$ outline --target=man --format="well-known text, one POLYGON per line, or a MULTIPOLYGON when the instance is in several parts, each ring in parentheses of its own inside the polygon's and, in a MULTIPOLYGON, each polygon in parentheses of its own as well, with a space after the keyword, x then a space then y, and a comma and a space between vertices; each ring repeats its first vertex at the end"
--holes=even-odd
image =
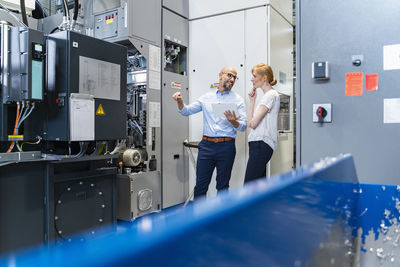
POLYGON ((194 198, 206 195, 212 176, 215 166, 217 170, 216 188, 219 192, 224 189, 228 189, 233 164, 236 152, 235 143, 236 131, 245 131, 246 127, 246 113, 243 98, 231 90, 237 78, 237 71, 231 67, 224 67, 219 74, 219 85, 217 90, 209 92, 203 95, 196 101, 189 105, 185 105, 180 92, 176 92, 172 97, 177 103, 179 112, 184 116, 188 116, 203 111, 203 137, 198 147, 199 151, 197 159, 196 178, 196 183, 194 191, 194 198), (237 114, 233 111, 228 110, 224 112, 224 117, 217 117, 214 109, 216 104, 224 104, 235 105, 239 114, 237 114))

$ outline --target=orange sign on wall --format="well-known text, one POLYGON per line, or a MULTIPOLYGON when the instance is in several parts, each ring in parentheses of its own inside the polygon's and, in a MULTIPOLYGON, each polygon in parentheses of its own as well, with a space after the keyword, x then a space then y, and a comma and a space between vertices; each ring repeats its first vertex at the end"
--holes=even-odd
POLYGON ((378 74, 376 73, 372 74, 367 74, 365 75, 366 81, 366 91, 374 91, 378 90, 378 74))
POLYGON ((345 88, 345 95, 362 95, 363 93, 363 72, 354 72, 352 73, 346 73, 345 88))

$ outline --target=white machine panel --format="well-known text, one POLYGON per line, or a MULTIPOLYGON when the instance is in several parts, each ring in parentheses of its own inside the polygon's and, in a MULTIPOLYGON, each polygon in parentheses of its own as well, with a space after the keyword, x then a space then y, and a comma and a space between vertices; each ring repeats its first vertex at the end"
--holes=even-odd
POLYGON ((278 82, 274 87, 277 91, 290 97, 289 112, 289 130, 280 131, 278 135, 278 147, 274 152, 270 162, 270 174, 272 175, 288 171, 293 168, 294 156, 294 143, 293 120, 293 38, 293 26, 279 14, 276 10, 271 7, 268 7, 270 24, 269 29, 269 47, 270 59, 269 63, 273 69, 275 78, 278 82))
POLYGON ((274 7, 284 18, 290 22, 292 22, 293 12, 293 0, 270 0, 270 5, 274 7))
POLYGON ((216 1, 210 0, 189 0, 189 19, 193 19, 219 14, 240 10, 241 10, 267 4, 271 1, 267 0, 254 0, 250 1, 236 0, 220 0, 216 1))
POLYGON ((268 33, 269 33, 267 7, 259 7, 261 8, 250 9, 245 11, 245 17, 246 21, 245 26, 245 35, 244 39, 245 43, 245 52, 246 56, 245 65, 246 72, 245 77, 245 86, 246 104, 248 104, 248 100, 247 93, 251 91, 253 87, 251 81, 252 76, 251 71, 256 64, 269 62, 268 33))

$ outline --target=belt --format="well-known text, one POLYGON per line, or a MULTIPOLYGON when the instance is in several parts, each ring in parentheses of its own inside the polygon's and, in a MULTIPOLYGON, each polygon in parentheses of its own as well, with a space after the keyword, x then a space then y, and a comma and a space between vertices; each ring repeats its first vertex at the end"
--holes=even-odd
POLYGON ((208 141, 217 143, 222 142, 231 141, 235 139, 231 137, 217 137, 213 138, 211 137, 203 136, 203 138, 201 139, 208 141))

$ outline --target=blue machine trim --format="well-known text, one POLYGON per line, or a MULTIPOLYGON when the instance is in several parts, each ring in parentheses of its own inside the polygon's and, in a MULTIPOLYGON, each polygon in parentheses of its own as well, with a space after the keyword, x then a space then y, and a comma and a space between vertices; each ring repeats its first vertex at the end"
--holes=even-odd
MULTIPOLYGON (((11 264, 18 266, 112 266, 128 265, 143 266, 201 266, 205 265, 222 266, 256 265, 271 266, 332 266, 332 258, 337 266, 349 266, 355 261, 358 228, 363 227, 358 219, 366 203, 360 205, 360 190, 368 190, 359 186, 352 156, 341 156, 337 158, 323 160, 319 162, 267 180, 258 180, 242 188, 220 194, 216 197, 197 201, 184 208, 178 207, 153 215, 140 218, 131 224, 119 227, 118 233, 105 229, 96 238, 82 235, 83 242, 76 241, 48 247, 35 249, 16 255, 3 257, 0 261, 1 266, 11 264)), ((375 228, 382 218, 381 208, 364 216, 366 229, 375 228)))

